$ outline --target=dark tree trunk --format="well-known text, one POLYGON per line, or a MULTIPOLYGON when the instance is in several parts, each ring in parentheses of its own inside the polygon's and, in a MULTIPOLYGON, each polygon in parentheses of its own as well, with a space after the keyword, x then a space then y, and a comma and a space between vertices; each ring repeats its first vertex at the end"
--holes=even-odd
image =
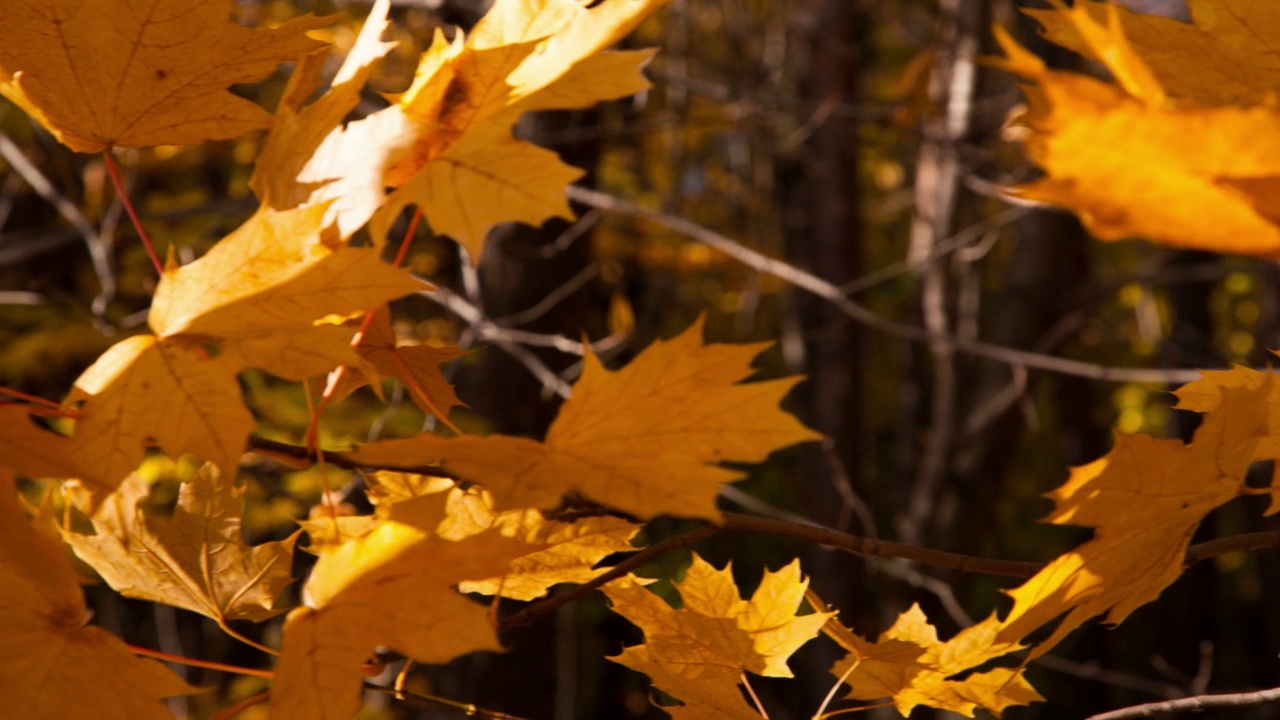
MULTIPOLYGON (((860 2, 849 0, 801 0, 792 4, 793 45, 800 49, 795 64, 788 69, 799 84, 802 98, 797 126, 827 109, 835 108, 801 146, 797 159, 780 180, 787 252, 794 263, 838 284, 854 279, 863 272, 857 122, 847 111, 858 103, 861 73, 866 51, 866 17, 860 2)), ((800 393, 805 421, 830 438, 824 447, 807 446, 803 460, 804 480, 799 490, 806 515, 819 523, 865 533, 871 530, 855 523, 848 500, 866 447, 862 425, 862 329, 827 303, 807 294, 795 294, 792 324, 803 336, 805 382, 800 393)), ((862 562, 817 548, 806 549, 801 561, 817 592, 832 605, 853 609, 862 562)), ((795 718, 813 710, 831 685, 827 673, 834 656, 810 651, 798 671, 805 688, 789 698, 795 718)))

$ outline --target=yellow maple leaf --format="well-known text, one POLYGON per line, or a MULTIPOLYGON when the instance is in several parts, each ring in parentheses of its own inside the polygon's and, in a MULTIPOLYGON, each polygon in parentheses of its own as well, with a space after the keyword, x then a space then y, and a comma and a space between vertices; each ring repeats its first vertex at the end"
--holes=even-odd
POLYGON ((1100 51, 1081 33, 1076 15, 1087 15, 1096 23, 1116 24, 1132 48, 1171 96, 1210 105, 1249 105, 1261 103, 1280 92, 1280 5, 1254 0, 1193 0, 1188 4, 1192 18, 1191 24, 1165 17, 1138 13, 1113 3, 1096 0, 1078 0, 1070 10, 1025 10, 1043 24, 1047 37, 1054 42, 1110 65, 1100 51))
POLYGON ((675 720, 760 720, 761 714, 746 701, 740 688, 741 672, 735 668, 702 662, 696 648, 682 648, 670 642, 659 648, 651 648, 648 644, 624 648, 621 654, 609 659, 650 677, 652 685, 681 700, 683 705, 664 705, 659 707, 675 720))
POLYGON ((338 536, 357 537, 370 533, 381 522, 388 519, 434 533, 445 540, 457 541, 492 530, 526 544, 526 553, 514 558, 501 574, 490 578, 470 578, 458 584, 462 592, 496 595, 517 600, 531 600, 544 596, 551 586, 562 583, 584 583, 608 569, 594 569, 595 564, 612 553, 634 551, 631 541, 641 526, 617 517, 588 517, 569 522, 550 519, 535 509, 494 512, 491 495, 477 488, 462 490, 451 480, 419 474, 381 471, 366 475, 369 497, 375 507, 375 515, 331 518, 321 517, 306 521, 303 526, 324 544, 339 542, 334 530, 336 524, 338 536), (440 514, 438 493, 446 493, 443 518, 440 514))
POLYGON ((391 518, 393 508, 398 508, 397 521, 432 532, 436 531, 441 522, 438 498, 424 503, 420 512, 414 501, 449 491, 457 486, 452 479, 412 473, 381 470, 363 474, 368 498, 374 507, 373 515, 330 515, 326 508, 313 509, 311 518, 299 523, 310 537, 311 544, 306 550, 314 552, 366 535, 376 529, 381 522, 391 518))
POLYGON ((996 636, 1000 623, 994 615, 981 623, 965 629, 946 642, 939 641, 936 631, 918 605, 914 605, 873 643, 861 638, 833 618, 823 630, 849 653, 837 661, 830 672, 852 688, 847 698, 865 700, 890 697, 901 714, 907 717, 918 704, 953 711, 972 717, 976 708, 984 708, 998 715, 1009 706, 1026 704, 1043 699, 1025 679, 1020 669, 1000 668, 970 674, 962 680, 949 679, 1021 647, 999 642, 996 636))
POLYGON ((240 368, 223 356, 209 358, 200 346, 181 340, 142 335, 128 338, 114 345, 80 376, 65 403, 81 405, 72 440, 73 454, 81 479, 95 502, 137 468, 149 446, 158 446, 174 457, 189 452, 214 463, 225 475, 234 476, 249 433, 257 423, 244 405, 236 375, 240 368))
POLYGON ((685 702, 687 707, 700 703, 700 696, 680 695, 676 689, 701 684, 721 686, 704 700, 730 699, 744 671, 772 677, 793 677, 786 660, 801 646, 818 635, 831 613, 796 614, 803 600, 808 581, 802 577, 798 559, 775 573, 767 571, 751 600, 742 600, 729 568, 719 571, 695 554, 684 580, 675 584, 684 606, 675 610, 632 575, 604 586, 614 610, 645 631, 645 642, 642 648, 628 648, 623 654, 609 659, 640 671, 657 670, 653 683, 685 702), (659 677, 674 684, 661 685, 659 677))
POLYGON ((1183 572, 1187 547, 1201 519, 1213 509, 1246 492, 1245 474, 1261 443, 1269 434, 1268 403, 1273 391, 1270 377, 1254 387, 1222 387, 1219 406, 1207 415, 1189 445, 1177 439, 1157 439, 1146 435, 1118 436, 1112 452, 1093 463, 1073 469, 1068 481, 1049 495, 1057 505, 1046 521, 1097 528, 1093 539, 1054 560, 1023 585, 1009 592, 1016 603, 999 630, 999 640, 1013 643, 1066 614, 1052 634, 1032 651, 1031 658, 1044 654, 1089 618, 1106 613, 1106 622, 1113 624, 1123 621, 1134 609, 1153 600, 1183 572))
POLYGON ((264 337, 311 328, 315 321, 330 315, 345 315, 376 308, 390 300, 431 286, 381 260, 377 249, 356 248, 333 242, 325 218, 326 206, 318 205, 283 211, 263 207, 239 228, 212 247, 203 257, 184 266, 167 268, 157 288, 149 317, 149 324, 161 338, 182 334, 232 338, 264 337))
POLYGON ((418 204, 436 232, 450 236, 468 248, 474 263, 480 260, 485 234, 498 222, 539 224, 552 217, 572 217, 563 189, 582 173, 562 163, 556 154, 512 137, 512 127, 523 113, 534 110, 583 107, 629 95, 648 87, 640 72, 651 52, 602 53, 668 0, 609 0, 589 6, 576 0, 498 0, 467 37, 448 44, 440 33, 421 59, 412 87, 397 98, 396 105, 370 118, 367 132, 352 123, 353 139, 397 136, 386 183, 397 188, 371 222, 371 231, 377 242, 406 205, 418 204), (386 133, 387 123, 413 134, 406 146, 404 136, 386 133), (404 117, 404 122, 375 118, 380 115, 404 117), (487 198, 484 204, 469 202, 474 197, 487 198))
POLYGON ((264 109, 231 93, 228 86, 262 79, 283 61, 295 58, 322 46, 304 33, 331 23, 329 19, 302 16, 274 29, 251 29, 232 22, 232 0, 154 0, 143 4, 132 0, 52 0, 38 3, 8 2, 0 13, 0 92, 36 118, 68 147, 81 152, 99 152, 107 148, 195 144, 206 140, 230 138, 269 125, 271 116, 264 109))
POLYGON ((51 534, 34 527, 20 508, 12 473, 0 467, 0 603, 5 609, 0 615, 0 689, 11 712, 26 718, 43 719, 102 717, 108 708, 114 717, 142 720, 172 720, 161 698, 200 692, 157 662, 135 657, 121 640, 102 629, 86 625, 89 615, 78 579, 62 547, 51 534))
POLYGON ((80 558, 96 570, 111 587, 127 596, 160 602, 197 612, 221 622, 237 619, 261 621, 278 614, 273 604, 293 579, 291 573, 292 552, 297 536, 252 547, 246 545, 242 535, 240 494, 233 486, 234 477, 225 477, 210 465, 205 465, 195 479, 183 484, 175 510, 171 518, 148 518, 138 504, 149 494, 149 486, 141 476, 134 474, 93 513, 94 536, 65 531, 64 538, 80 558))
POLYGON ((77 468, 72 458, 73 442, 67 437, 48 430, 41 429, 32 422, 27 405, 0 403, 0 466, 7 466, 28 477, 37 478, 68 478, 77 474, 77 468))
POLYGON ((702 321, 669 341, 657 341, 617 373, 606 370, 594 355, 586 356, 583 374, 549 430, 545 443, 507 436, 441 438, 430 434, 363 445, 350 454, 351 459, 376 467, 409 469, 434 465, 491 491, 498 509, 545 507, 555 504, 563 494, 575 489, 598 501, 643 518, 666 514, 719 519, 715 504, 719 486, 740 479, 743 474, 718 465, 722 462, 760 462, 777 449, 820 437, 777 406, 799 377, 738 385, 753 372, 749 361, 763 349, 763 344, 707 345, 700 340, 702 321))
POLYGON ((400 381, 418 406, 426 413, 446 420, 453 406, 464 405, 440 369, 440 365, 462 356, 462 350, 455 346, 438 347, 427 345, 400 344, 392 326, 390 310, 386 305, 378 309, 354 350, 365 360, 364 370, 353 367, 332 390, 331 398, 336 401, 366 384, 372 384, 375 390, 380 390, 380 376, 394 377, 400 381))
POLYGON ((284 379, 299 382, 324 374, 339 366, 346 365, 364 368, 365 364, 352 346, 356 328, 323 323, 294 331, 281 331, 265 336, 222 339, 221 353, 230 363, 243 368, 258 368, 284 379))
POLYGON ((1280 217, 1271 201, 1280 191, 1280 111, 1266 106, 1250 108, 1206 108, 1164 101, 1157 82, 1145 69, 1141 59, 1127 51, 1116 26, 1100 27, 1081 9, 1068 15, 1098 48, 1110 48, 1103 56, 1124 85, 1124 89, 1075 73, 1051 71, 1002 31, 997 34, 1008 56, 1003 65, 1028 80, 1029 111, 1019 121, 1029 129, 1028 155, 1048 173, 1043 179, 1010 190, 1013 195, 1073 209, 1093 234, 1106 241, 1138 236, 1177 246, 1225 252, 1269 256, 1280 254, 1280 217))
MULTIPOLYGON (((389 0, 376 1, 327 93, 304 106, 321 84, 320 74, 327 59, 325 52, 305 56, 292 75, 273 121, 271 132, 257 158, 250 185, 265 205, 280 210, 327 203, 326 224, 335 223, 341 237, 349 237, 364 224, 385 199, 382 180, 386 159, 370 146, 344 142, 343 120, 358 104, 374 64, 396 46, 381 39, 389 26, 389 0)), ((387 148, 394 147, 396 134, 382 128, 378 134, 387 148)))
MULTIPOLYGON (((453 489, 449 494, 445 518, 435 530, 444 539, 457 540, 491 529, 506 537, 520 540, 532 548, 530 552, 514 559, 501 575, 485 579, 475 578, 460 583, 459 590, 528 601, 544 596, 553 585, 564 583, 585 583, 607 569, 592 569, 603 558, 614 553, 634 551, 631 541, 642 526, 617 517, 588 517, 569 522, 551 520, 535 509, 494 512, 491 497, 485 491, 453 489)), ((392 518, 399 517, 393 509, 392 518)))
MULTIPOLYGON (((1230 388, 1239 388, 1249 391, 1258 391, 1269 386, 1270 393, 1267 399, 1269 433, 1258 442, 1252 460, 1264 460, 1280 458, 1280 383, 1275 382, 1273 374, 1237 366, 1228 371, 1203 371, 1201 378, 1183 386, 1174 392, 1178 399, 1177 408, 1200 413, 1212 413, 1218 411, 1224 400, 1224 393, 1230 388)), ((1271 503, 1265 514, 1270 515, 1280 511, 1280 476, 1272 481, 1271 503)))
POLYGON ((361 663, 378 646, 387 646, 422 662, 441 663, 473 651, 502 649, 486 616, 486 607, 459 594, 454 587, 463 579, 500 575, 512 558, 528 552, 528 546, 490 531, 453 543, 422 529, 388 520, 361 537, 324 549, 303 590, 304 606, 289 613, 272 696, 272 717, 306 720, 313 718, 349 718, 360 706, 361 663))

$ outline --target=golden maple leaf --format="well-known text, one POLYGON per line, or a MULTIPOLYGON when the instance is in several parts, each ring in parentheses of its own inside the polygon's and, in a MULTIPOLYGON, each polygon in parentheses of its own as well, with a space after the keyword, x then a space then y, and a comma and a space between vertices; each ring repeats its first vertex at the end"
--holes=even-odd
MULTIPOLYGON (((1179 388, 1175 393, 1178 399, 1177 408, 1194 412, 1207 413, 1217 412, 1223 401, 1225 391, 1230 388, 1241 388, 1252 392, 1265 387, 1270 387, 1270 394, 1267 400, 1269 433, 1258 443, 1253 459, 1260 460, 1280 458, 1280 383, 1275 382, 1273 374, 1239 366, 1226 371, 1203 371, 1201 378, 1179 388)), ((1280 482, 1272 481, 1271 503, 1265 514, 1270 515, 1280 511, 1280 482)))
POLYGON ((397 104, 346 128, 345 140, 353 147, 385 147, 392 138, 385 183, 397 188, 371 222, 371 233, 379 243, 404 206, 418 204, 436 232, 450 236, 469 249, 473 262, 479 262, 486 233, 500 222, 522 222, 537 225, 552 217, 573 217, 563 189, 582 173, 562 163, 555 153, 513 137, 512 128, 523 113, 534 110, 578 108, 634 94, 649 86, 640 71, 653 54, 646 51, 602 52, 617 42, 668 0, 609 0, 589 6, 576 0, 498 0, 467 37, 448 44, 440 32, 422 57, 412 87, 396 98, 397 104))
MULTIPOLYGON (((599 561, 610 554, 637 550, 630 542, 642 526, 617 517, 588 517, 566 522, 549 519, 537 510, 517 510, 498 513, 493 511, 492 500, 488 493, 474 488, 467 491, 453 489, 448 496, 445 519, 437 526, 436 532, 443 538, 457 541, 492 528, 505 537, 516 539, 530 546, 532 551, 513 560, 499 577, 469 579, 459 584, 459 590, 528 601, 544 596, 553 585, 564 583, 585 583, 606 570, 593 568, 599 561)), ((399 517, 393 509, 392 518, 399 517)))
POLYGON ((470 578, 458 584, 462 592, 495 595, 518 600, 531 600, 544 596, 554 584, 586 582, 608 569, 593 567, 607 555, 637 550, 631 543, 641 526, 617 517, 586 517, 571 521, 554 520, 533 509, 494 512, 490 494, 475 487, 464 491, 449 479, 409 473, 381 471, 366 475, 369 497, 376 509, 373 515, 331 518, 321 517, 306 521, 303 526, 324 546, 367 534, 388 519, 434 533, 445 540, 457 541, 492 530, 526 544, 526 553, 514 558, 501 574, 488 578, 470 578), (438 493, 445 493, 444 517, 440 518, 438 493))
POLYGON ((234 476, 224 476, 211 465, 205 465, 195 479, 183 484, 175 510, 171 518, 148 518, 139 505, 151 490, 142 476, 134 474, 93 513, 94 536, 65 531, 64 538, 80 558, 94 568, 112 588, 127 596, 178 606, 223 622, 236 619, 262 621, 279 613, 273 606, 292 579, 291 562, 296 533, 288 539, 250 547, 245 544, 241 529, 241 496, 233 486, 234 476))
POLYGON ((341 365, 349 365, 364 368, 365 364, 352 346, 355 328, 321 322, 311 327, 290 331, 281 331, 267 335, 238 338, 221 338, 221 354, 232 364, 242 368, 258 368, 286 380, 301 382, 324 374, 341 365))
POLYGON ((199 345, 180 339, 161 339, 146 334, 125 339, 110 348, 78 378, 65 403, 70 406, 81 404, 72 440, 73 456, 79 471, 75 476, 84 483, 94 504, 138 467, 148 447, 159 446, 173 458, 188 451, 214 463, 224 474, 234 477, 248 435, 257 424, 243 403, 236 375, 241 368, 223 356, 209 358, 199 345))
POLYGON ((1209 105, 1250 105, 1262 103, 1280 92, 1280 5, 1256 0, 1190 0, 1191 24, 1165 17, 1138 13, 1113 3, 1096 0, 1078 0, 1070 10, 1025 10, 1043 24, 1046 36, 1053 42, 1110 65, 1111 61, 1083 36, 1073 15, 1087 14, 1097 24, 1115 24, 1131 46, 1171 96, 1209 105))
POLYGON ((365 362, 362 367, 350 367, 330 393, 331 400, 336 401, 368 383, 381 394, 381 376, 394 377, 400 381, 418 406, 426 413, 445 420, 454 406, 464 405, 440 369, 440 365, 462 356, 462 350, 456 346, 437 347, 424 344, 400 344, 392 326, 390 309, 384 305, 376 311, 372 320, 354 349, 365 362))
POLYGON ((0 465, 11 467, 22 475, 34 478, 67 478, 77 474, 77 469, 72 456, 73 442, 67 437, 51 431, 41 429, 33 423, 27 406, 13 403, 0 403, 0 465))
MULTIPOLYGON (((361 93, 373 69, 373 65, 396 45, 380 39, 389 27, 389 0, 376 0, 356 40, 325 94, 304 107, 319 87, 327 53, 317 52, 303 58, 291 77, 273 121, 271 132, 256 160, 250 184, 264 205, 280 210, 327 203, 326 224, 335 223, 341 237, 349 237, 364 224, 385 199, 382 179, 387 158, 376 147, 346 142, 341 122, 359 104, 361 93)), ((378 133, 383 144, 390 149, 400 133, 384 129, 378 133)))
POLYGON ((419 513, 415 500, 432 496, 452 490, 457 484, 451 479, 412 473, 381 470, 363 474, 367 496, 374 508, 373 515, 331 515, 325 507, 312 511, 312 517, 299 523, 309 535, 311 543, 307 550, 311 552, 322 550, 368 534, 392 516, 392 508, 399 506, 397 521, 434 533, 441 522, 438 498, 424 502, 419 513))
POLYGON ((654 343, 620 371, 610 373, 592 353, 586 357, 583 374, 549 430, 544 443, 506 436, 444 438, 429 434, 365 445, 350 453, 350 459, 376 467, 410 469, 434 464, 491 492, 498 509, 545 507, 555 504, 563 494, 573 490, 644 519, 663 514, 719 519, 715 504, 719 486, 742 478, 741 473, 720 466, 720 462, 760 462, 777 449, 820 437, 777 406, 799 377, 738 385, 753 372, 749 361, 763 349, 764 344, 706 345, 700 340, 701 320, 678 337, 654 343))
POLYGON ((333 239, 325 219, 326 206, 320 205, 282 211, 265 207, 194 262, 166 269, 157 288, 148 320, 151 327, 162 338, 181 334, 230 338, 272 337, 284 331, 305 331, 327 315, 345 315, 377 308, 389 300, 431 287, 408 273, 382 261, 376 249, 349 247, 333 239))
POLYGON ((939 641, 936 631, 918 605, 914 605, 873 643, 860 637, 833 618, 823 630, 849 653, 837 661, 830 672, 852 688, 847 698, 865 700, 892 697, 895 706, 905 718, 918 704, 953 711, 972 717, 976 708, 984 708, 998 715, 1009 706, 1026 704, 1043 699, 1023 677, 1021 669, 999 668, 970 674, 961 680, 950 679, 1021 647, 999 642, 996 636, 1000 623, 994 615, 981 623, 965 629, 946 642, 939 641))
POLYGON ((673 643, 668 643, 658 648, 652 648, 647 644, 625 648, 621 654, 611 659, 649 677, 653 686, 682 701, 683 705, 664 705, 659 707, 675 720, 761 720, 761 714, 746 701, 740 688, 741 672, 735 668, 702 662, 696 648, 681 648, 673 643))
POLYGON ((1153 600, 1184 571, 1186 548, 1204 515, 1246 491, 1245 472, 1258 455, 1258 446, 1270 435, 1268 402, 1273 391, 1270 376, 1256 386, 1222 387, 1218 406, 1206 416, 1189 445, 1177 439, 1157 439, 1146 435, 1118 436, 1110 454, 1085 466, 1074 468, 1068 481, 1049 495, 1057 505, 1046 521, 1096 528, 1095 538, 1051 562, 1025 584, 1009 592, 1016 603, 999 630, 999 641, 1013 643, 1066 614, 1052 634, 1032 651, 1031 658, 1042 655, 1091 617, 1106 613, 1106 623, 1121 623, 1134 609, 1153 600))
POLYGON ((786 660, 801 646, 818 635, 831 613, 797 614, 809 582, 802 578, 798 559, 775 573, 767 571, 751 600, 742 600, 729 568, 719 571, 695 554, 684 580, 675 584, 684 606, 675 610, 633 575, 608 584, 603 588, 614 610, 645 631, 645 643, 609 659, 650 675, 656 685, 686 703, 684 709, 664 707, 676 717, 751 717, 752 712, 735 689, 744 671, 772 677, 793 677, 786 660))
POLYGON ((1104 27, 1082 8, 1061 14, 1107 64, 1121 86, 1112 85, 1076 73, 1052 71, 1001 31, 996 32, 1007 55, 1002 65, 1028 80, 1029 109, 1018 121, 1031 131, 1026 144, 1029 156, 1047 172, 1046 178, 1009 190, 1013 195, 1073 209, 1092 233, 1104 241, 1138 236, 1172 245, 1223 252, 1271 256, 1280 254, 1280 218, 1272 200, 1280 190, 1280 113, 1267 105, 1250 108, 1208 108, 1168 101, 1162 85, 1114 24, 1104 27))
POLYGON ((273 29, 251 29, 232 22, 232 0, 153 0, 143 3, 136 0, 48 0, 44 2, 6 2, 0 12, 0 93, 22 107, 69 147, 79 152, 99 152, 110 147, 135 147, 196 144, 207 140, 230 138, 270 124, 270 115, 262 108, 229 92, 230 85, 260 80, 283 61, 300 56, 322 45, 306 36, 306 31, 327 25, 332 21, 307 15, 273 29))
POLYGON ((342 364, 364 366, 349 344, 354 330, 329 324, 326 317, 368 310, 429 285, 382 261, 373 248, 353 248, 329 239, 323 204, 281 212, 264 208, 193 263, 164 270, 148 319, 158 336, 135 336, 115 345, 81 376, 66 404, 83 403, 72 442, 81 477, 95 494, 110 490, 137 467, 147 447, 157 445, 173 456, 191 451, 233 476, 246 439, 256 423, 242 401, 236 375, 244 367, 257 367, 287 379, 302 380, 342 364), (211 337, 220 340, 218 356, 211 357, 203 342, 211 337))
MULTIPOLYGON (((363 536, 324 549, 304 588, 304 607, 292 611, 286 620, 283 645, 272 694, 272 717, 306 720, 313 718, 349 718, 360 706, 361 663, 378 646, 387 646, 425 663, 442 663, 472 651, 501 649, 484 607, 454 590, 461 580, 501 574, 512 558, 529 552, 526 544, 490 531, 453 542, 416 527, 386 520, 363 536)), ((443 520, 443 500, 436 513, 443 520)))
POLYGON ((147 720, 171 720, 172 715, 160 699, 199 692, 156 661, 137 658, 120 639, 102 629, 85 625, 89 617, 80 583, 62 547, 51 532, 43 532, 29 521, 20 507, 12 473, 0 467, 0 606, 0 634, 4 639, 0 660, 0 687, 9 711, 23 717, 43 719, 102 717, 106 708, 115 716, 147 720))

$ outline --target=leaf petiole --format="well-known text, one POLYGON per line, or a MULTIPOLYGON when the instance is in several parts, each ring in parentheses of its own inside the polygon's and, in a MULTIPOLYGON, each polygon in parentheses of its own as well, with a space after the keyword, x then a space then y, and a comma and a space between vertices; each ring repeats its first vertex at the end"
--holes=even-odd
POLYGON ((116 192, 134 225, 143 244, 158 274, 163 276, 164 267, 123 185, 117 164, 114 158, 112 148, 107 148, 103 153, 107 169, 116 192))

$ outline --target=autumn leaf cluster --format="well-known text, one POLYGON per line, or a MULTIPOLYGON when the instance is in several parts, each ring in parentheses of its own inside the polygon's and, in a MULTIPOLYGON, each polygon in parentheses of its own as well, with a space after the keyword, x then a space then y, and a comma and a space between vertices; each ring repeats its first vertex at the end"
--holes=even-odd
MULTIPOLYGON (((330 48, 306 35, 332 20, 307 16, 268 30, 231 23, 231 3, 172 0, 78 3, 49 0, 0 9, 0 91, 69 148, 81 152, 206 142, 266 130, 251 185, 261 205, 255 214, 196 261, 162 263, 145 333, 122 339, 91 365, 57 404, 0 403, 0 594, 6 648, 0 656, 0 691, 29 717, 77 717, 102 706, 134 719, 166 717, 162 698, 199 691, 90 622, 69 550, 117 592, 202 613, 234 636, 230 621, 265 622, 287 610, 278 654, 270 696, 274 718, 347 718, 361 708, 362 668, 378 646, 428 664, 502 646, 491 609, 474 596, 533 602, 561 583, 586 583, 605 572, 601 560, 632 551, 643 522, 664 515, 719 523, 718 490, 779 449, 821 438, 779 407, 799 377, 750 381, 761 345, 706 344, 700 323, 612 370, 588 351, 580 378, 543 439, 458 433, 449 416, 461 402, 441 370, 461 349, 411 344, 395 336, 389 303, 431 287, 385 256, 399 244, 390 231, 408 210, 479 260, 494 225, 571 216, 564 189, 583 173, 512 131, 528 111, 581 108, 641 92, 651 50, 611 50, 665 0, 500 0, 470 32, 438 33, 420 59, 411 85, 380 109, 351 121, 377 62, 391 51, 387 0, 376 3, 357 40, 324 88, 330 48), (287 540, 249 547, 242 537, 237 473, 259 425, 237 379, 248 368, 323 389, 326 404, 392 377, 446 430, 345 448, 297 447, 310 460, 329 452, 362 469, 373 512, 359 516, 324 506, 287 540), (203 460, 167 518, 145 511, 149 487, 137 468, 154 452, 203 460), (297 64, 274 114, 227 91, 232 84, 256 81, 286 60, 297 64), (300 586, 297 607, 284 606, 298 540, 319 558, 300 586), (599 511, 569 518, 554 512, 569 495, 599 511), (61 521, 49 510, 58 497, 72 504, 61 521)), ((1041 699, 1023 675, 1026 665, 1093 617, 1117 624, 1180 577, 1191 536, 1208 512, 1245 494, 1247 467, 1280 452, 1280 389, 1269 374, 1243 369, 1211 373, 1178 391, 1181 407, 1205 415, 1193 442, 1120 435, 1109 455, 1071 472, 1047 521, 1093 528, 1094 536, 1009 592, 1013 605, 944 642, 916 606, 873 641, 846 627, 808 588, 797 561, 767 575, 746 600, 729 571, 695 557, 669 602, 627 573, 602 587, 614 610, 640 628, 645 640, 611 659, 642 673, 679 704, 664 707, 675 718, 755 718, 747 674, 791 678, 788 658, 822 633, 844 649, 830 678, 853 701, 889 700, 905 715, 921 704, 972 715, 1041 699)), ((1016 121, 1045 177, 1009 192, 1073 209, 1100 239, 1141 236, 1172 245, 1269 256, 1280 254, 1275 208, 1280 117, 1273 104, 1280 71, 1256 59, 1277 56, 1280 38, 1243 31, 1262 22, 1261 4, 1244 0, 1192 1, 1195 24, 1182 24, 1084 0, 1072 8, 1035 12, 1051 39, 1105 64, 1115 81, 1049 69, 1000 30, 1004 67, 1024 80, 1029 104, 1016 121), (1180 60, 1191 47, 1212 48, 1193 69, 1180 60)))

